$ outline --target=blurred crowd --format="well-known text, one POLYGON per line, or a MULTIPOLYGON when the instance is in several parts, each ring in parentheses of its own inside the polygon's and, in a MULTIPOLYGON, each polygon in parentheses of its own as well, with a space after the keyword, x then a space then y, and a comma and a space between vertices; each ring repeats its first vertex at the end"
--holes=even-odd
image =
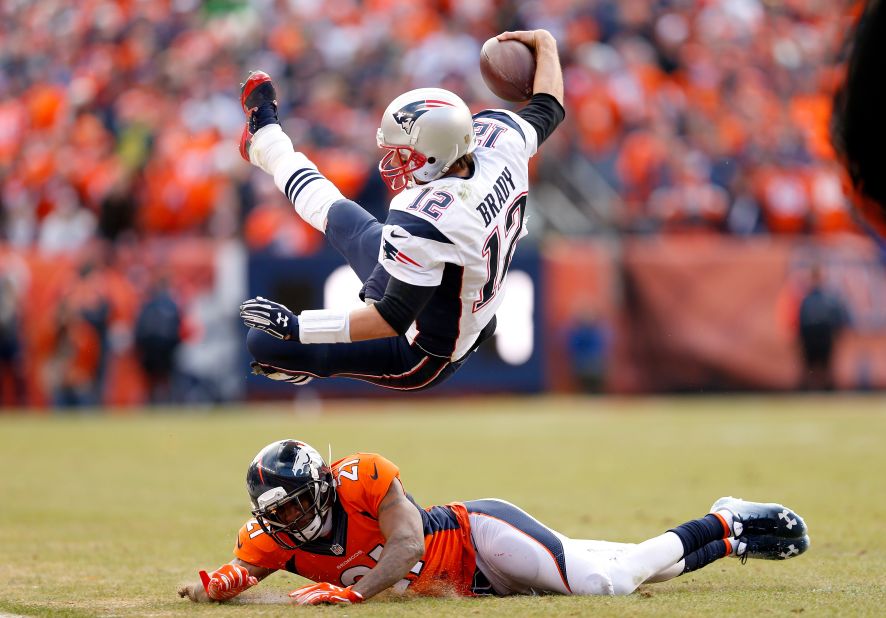
MULTIPOLYGON (((0 248, 17 255, 71 262, 72 273, 88 272, 100 254, 103 266, 132 288, 133 310, 115 324, 135 342, 139 311, 162 291, 167 312, 187 313, 181 291, 155 277, 131 277, 122 256, 137 254, 144 245, 199 238, 241 243, 250 250, 305 254, 319 249, 323 239, 294 215, 270 179, 240 160, 236 146, 243 123, 238 86, 250 68, 261 68, 275 77, 285 129, 341 191, 381 217, 391 195, 376 173, 375 129, 380 113, 394 96, 411 87, 442 86, 461 94, 473 109, 502 106, 482 84, 477 61, 483 40, 506 29, 548 28, 559 41, 567 92, 567 122, 544 149, 549 166, 536 169, 536 182, 564 183, 577 163, 589 164, 620 199, 602 229, 623 233, 664 233, 689 230, 736 234, 799 234, 855 231, 828 136, 831 99, 841 76, 841 47, 856 8, 852 0, 249 0, 4 0, 0 5, 0 248)), ((104 342, 107 314, 62 304, 55 307, 55 345, 77 346, 76 328, 62 334, 59 324, 78 322, 89 336, 104 342)), ((11 270, 0 292, 4 324, 14 324, 28 290, 11 270)), ((105 360, 87 362, 91 384, 105 375, 105 360)), ((86 387, 55 398, 96 400, 86 387)), ((577 195, 580 208, 593 208, 594 195, 577 195)), ((83 278, 76 276, 58 298, 67 297, 83 278)))
POLYGON ((546 27, 559 39, 566 79, 568 123, 550 150, 565 163, 578 157, 591 162, 625 202, 611 225, 626 231, 653 231, 681 221, 739 233, 832 231, 849 227, 841 181, 826 134, 831 98, 840 75, 842 37, 853 19, 850 0, 557 0, 514 2, 499 0, 209 0, 40 0, 6 0, 0 8, 0 185, 2 238, 15 247, 37 247, 45 253, 72 251, 96 235, 114 241, 127 236, 180 235, 243 236, 254 249, 277 244, 292 252, 314 250, 318 240, 283 208, 272 187, 238 158, 235 147, 243 121, 238 102, 238 84, 249 68, 262 67, 276 78, 287 131, 349 197, 361 199, 371 211, 382 211, 388 197, 374 170, 378 158, 373 136, 380 112, 393 96, 409 87, 441 85, 462 94, 474 108, 497 104, 479 80, 477 57, 483 40, 504 29, 546 27))

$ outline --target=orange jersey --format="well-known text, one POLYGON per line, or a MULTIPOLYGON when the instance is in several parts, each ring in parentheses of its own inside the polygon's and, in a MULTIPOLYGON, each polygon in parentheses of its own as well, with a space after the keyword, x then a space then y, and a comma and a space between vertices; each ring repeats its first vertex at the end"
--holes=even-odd
MULTIPOLYGON (((385 541, 378 524, 378 508, 395 478, 399 478, 399 470, 393 463, 378 454, 356 453, 332 463, 336 486, 337 498, 332 508, 333 526, 330 537, 313 541, 295 550, 287 550, 277 545, 261 528, 255 519, 248 520, 240 530, 234 554, 240 560, 269 569, 286 570, 317 582, 327 582, 342 586, 351 586, 379 561, 385 541)), ((471 587, 476 568, 467 512, 462 502, 433 506, 423 510, 416 505, 422 516, 425 539, 425 552, 422 558, 395 588, 431 596, 447 594, 472 595, 471 587)))

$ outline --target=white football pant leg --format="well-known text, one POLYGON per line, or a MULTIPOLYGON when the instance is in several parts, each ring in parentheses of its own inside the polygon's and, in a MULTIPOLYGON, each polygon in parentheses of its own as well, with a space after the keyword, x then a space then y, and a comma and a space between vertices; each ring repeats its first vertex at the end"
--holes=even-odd
POLYGON ((645 581, 663 581, 679 575, 682 570, 683 545, 676 534, 669 532, 639 544, 631 544, 569 538, 544 526, 514 505, 498 500, 467 502, 478 569, 487 577, 495 593, 501 595, 542 593, 546 592, 581 595, 628 595, 645 581), (561 574, 558 557, 565 568, 561 574))

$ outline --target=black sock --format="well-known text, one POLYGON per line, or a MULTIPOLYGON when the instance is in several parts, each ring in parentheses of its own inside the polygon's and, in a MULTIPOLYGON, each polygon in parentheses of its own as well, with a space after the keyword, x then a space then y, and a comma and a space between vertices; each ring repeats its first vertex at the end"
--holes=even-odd
POLYGON ((675 533, 680 539, 683 545, 684 551, 684 557, 702 548, 712 541, 723 539, 726 535, 723 522, 720 518, 713 514, 708 514, 705 517, 687 522, 669 531, 675 533))
POLYGON ((682 574, 694 571, 728 555, 731 550, 731 546, 728 540, 720 539, 709 543, 698 550, 689 554, 684 557, 685 564, 682 574))
POLYGON ((255 131, 268 125, 278 123, 276 105, 267 102, 266 104, 260 105, 252 116, 255 131))
MULTIPOLYGON (((272 124, 279 124, 277 113, 277 106, 275 102, 266 101, 258 106, 254 113, 250 117, 250 130, 254 133, 266 126, 272 124)), ((270 84, 262 84, 258 86, 257 91, 263 88, 271 88, 270 84)))

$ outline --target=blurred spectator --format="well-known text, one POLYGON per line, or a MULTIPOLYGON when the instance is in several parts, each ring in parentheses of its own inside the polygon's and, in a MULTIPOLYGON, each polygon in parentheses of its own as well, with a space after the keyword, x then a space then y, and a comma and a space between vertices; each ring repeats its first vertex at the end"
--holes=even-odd
POLYGON ((710 166, 706 157, 698 152, 691 152, 682 156, 679 162, 674 165, 677 169, 676 177, 672 186, 659 188, 650 196, 648 208, 653 215, 664 224, 665 228, 674 230, 705 229, 715 231, 722 230, 725 226, 729 200, 726 190, 710 182, 710 166))
POLYGON ((20 322, 18 314, 18 299, 13 279, 4 274, 0 274, 0 406, 9 405, 23 405, 25 401, 25 387, 21 354, 20 327, 20 322))
POLYGON ((75 193, 70 186, 61 185, 54 188, 51 192, 54 204, 52 211, 43 220, 40 228, 39 243, 41 251, 48 255, 74 252, 86 244, 94 235, 96 224, 94 215, 88 210, 81 208, 75 193))
MULTIPOLYGON (((279 111, 288 131, 348 197, 365 199, 371 212, 387 201, 374 172, 377 154, 371 131, 388 100, 409 87, 439 85, 456 89, 473 107, 500 106, 480 81, 476 55, 484 39, 506 29, 548 27, 561 42, 569 126, 556 141, 567 143, 563 158, 587 159, 623 198, 626 207, 605 224, 622 231, 673 230, 691 226, 746 233, 748 193, 737 193, 732 178, 744 175, 769 231, 783 234, 847 232, 843 191, 834 181, 827 125, 842 60, 842 37, 854 19, 853 0, 631 0, 562 0, 557 2, 397 0, 322 2, 126 2, 121 0, 45 1, 0 3, 0 192, 5 213, 2 235, 21 246, 37 243, 45 251, 68 251, 96 232, 112 240, 131 230, 141 235, 213 235, 212 215, 227 194, 247 196, 241 185, 256 181, 235 154, 242 121, 236 85, 249 68, 262 67, 273 75, 286 107, 279 111), (737 217, 723 214, 739 201, 737 217)), ((564 182, 556 173, 541 171, 541 181, 564 182)), ((240 201, 243 216, 251 203, 240 201)))
MULTIPOLYGON (((75 328, 79 329, 79 322, 93 330, 89 338, 94 338, 94 348, 89 352, 95 355, 94 378, 90 383, 92 388, 87 404, 96 405, 103 401, 105 383, 111 351, 111 325, 114 309, 111 296, 119 286, 114 286, 113 275, 109 277, 107 271, 107 264, 101 264, 97 261, 111 259, 106 256, 91 256, 79 267, 76 279, 69 290, 66 302, 70 303, 71 310, 77 314, 73 320, 77 322, 75 328)), ((98 248, 99 255, 103 252, 103 248, 98 248)))
POLYGON ((156 285, 141 307, 137 316, 134 329, 135 346, 140 364, 147 378, 150 403, 171 403, 174 399, 174 389, 176 385, 176 353, 181 342, 182 319, 179 308, 171 295, 166 281, 161 280, 156 285))
POLYGON ((121 177, 103 198, 99 208, 98 228, 102 236, 111 241, 115 241, 131 232, 134 228, 137 209, 134 183, 127 178, 121 177))
POLYGON ((53 404, 60 408, 92 406, 100 404, 95 394, 100 390, 99 370, 100 362, 100 346, 98 333, 68 302, 62 302, 57 308, 55 316, 56 331, 55 336, 56 340, 52 359, 45 369, 45 375, 53 395, 53 404))
POLYGON ((589 310, 579 310, 578 314, 566 332, 570 365, 575 379, 583 392, 602 392, 605 386, 609 341, 609 329, 606 324, 589 310))
POLYGON ((800 304, 798 318, 799 339, 802 351, 803 373, 801 387, 807 390, 832 390, 834 386, 832 364, 834 345, 840 334, 849 323, 848 312, 842 299, 833 291, 825 287, 820 266, 813 266, 810 275, 810 286, 800 304))

